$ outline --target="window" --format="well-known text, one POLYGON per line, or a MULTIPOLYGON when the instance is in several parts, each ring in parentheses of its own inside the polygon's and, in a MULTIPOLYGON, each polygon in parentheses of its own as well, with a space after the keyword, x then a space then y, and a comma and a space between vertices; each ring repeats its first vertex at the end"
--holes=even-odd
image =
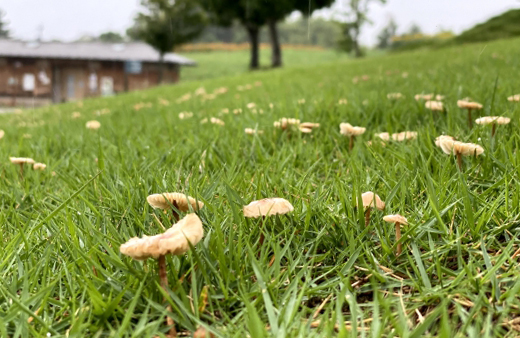
POLYGON ((89 76, 89 88, 90 92, 96 92, 98 87, 98 78, 96 73, 92 72, 89 76))
POLYGON ((22 86, 24 91, 34 91, 35 87, 35 78, 34 74, 27 73, 23 75, 23 77, 22 86))

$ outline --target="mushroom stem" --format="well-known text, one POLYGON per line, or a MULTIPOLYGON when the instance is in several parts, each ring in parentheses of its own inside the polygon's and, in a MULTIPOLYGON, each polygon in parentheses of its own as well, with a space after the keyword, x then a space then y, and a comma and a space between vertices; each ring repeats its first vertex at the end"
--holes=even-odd
POLYGON ((472 128, 473 123, 472 116, 472 109, 468 109, 468 126, 471 130, 472 128))
MULTIPOLYGON (((162 255, 158 257, 160 284, 164 291, 167 292, 168 288, 168 280, 167 275, 165 255, 162 255)), ((172 338, 177 337, 177 333, 175 328, 175 324, 172 318, 168 316, 166 318, 166 324, 171 327, 168 336, 172 338)), ((170 305, 168 305, 167 310, 171 313, 172 309, 170 305)))
POLYGON ((495 137, 494 136, 496 132, 496 123, 494 123, 493 122, 492 127, 491 137, 495 137))
POLYGON ((462 172, 462 154, 459 152, 456 153, 458 167, 460 171, 461 170, 462 172))
MULTIPOLYGON (((398 222, 395 223, 396 238, 396 242, 398 242, 400 240, 401 236, 401 232, 400 223, 398 222)), ((402 243, 398 243, 397 246, 397 250, 396 255, 398 256, 401 254, 402 250, 402 243)))
POLYGON ((354 135, 352 135, 350 137, 349 146, 349 150, 350 152, 353 148, 354 142, 354 135))
POLYGON ((370 222, 371 211, 370 210, 372 209, 368 208, 367 208, 365 212, 365 226, 368 226, 370 222))

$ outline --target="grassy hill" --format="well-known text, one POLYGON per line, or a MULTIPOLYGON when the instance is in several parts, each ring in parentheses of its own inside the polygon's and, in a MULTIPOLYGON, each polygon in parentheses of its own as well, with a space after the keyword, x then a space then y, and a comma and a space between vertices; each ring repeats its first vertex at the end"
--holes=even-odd
POLYGON ((457 43, 480 42, 515 37, 520 36, 520 9, 514 9, 506 12, 498 16, 494 17, 483 23, 479 24, 472 28, 462 33, 453 40, 457 43))
POLYGON ((520 39, 429 51, 268 71, 180 84, 103 99, 95 99, 0 117, 0 126, 6 133, 0 141, 1 174, 0 337, 164 337, 168 330, 164 316, 171 316, 183 336, 202 325, 219 337, 327 337, 366 336, 511 337, 519 335, 520 273, 518 266, 520 197, 519 106, 505 98, 520 92, 518 79, 520 39), (198 213, 204 226, 204 239, 185 255, 166 258, 169 292, 161 291, 155 260, 135 261, 119 253, 120 245, 135 236, 159 234, 172 225, 172 214, 152 209, 145 200, 149 194, 178 191, 194 197, 206 204, 198 213), (289 215, 246 220, 241 206, 265 197, 284 197, 295 206, 289 215), (499 126, 495 138, 490 137, 490 127, 476 125, 470 130, 466 122, 467 113, 457 108, 457 99, 469 96, 484 106, 472 116, 503 115, 512 118, 511 125, 499 126), (483 146, 483 155, 464 158, 460 171, 454 156, 446 155, 433 141, 443 133, 483 146), (321 124, 310 134, 274 129, 273 122, 285 116, 321 124), (374 191, 387 203, 384 211, 373 210, 367 227, 363 210, 356 202, 365 191, 374 191), (446 112, 431 112, 413 97, 419 93, 443 94, 446 112), (401 227, 403 252, 398 256, 394 224, 383 222, 383 215, 398 213, 408 218, 408 225, 401 227), (338 133, 341 121, 368 128, 349 152, 349 139, 338 133), (379 143, 373 133, 417 131, 416 141, 379 143), (9 156, 31 157, 48 165, 43 172, 24 167, 22 179, 19 166, 9 163, 9 156), (95 119, 102 123, 99 131, 85 129, 85 122, 95 119), (257 128, 265 133, 246 136, 244 128, 257 128), (220 118, 226 125, 201 123, 212 117, 220 118), (211 93, 224 86, 228 91, 214 96, 197 93, 211 93), (387 99, 387 93, 402 93, 402 99, 387 99))

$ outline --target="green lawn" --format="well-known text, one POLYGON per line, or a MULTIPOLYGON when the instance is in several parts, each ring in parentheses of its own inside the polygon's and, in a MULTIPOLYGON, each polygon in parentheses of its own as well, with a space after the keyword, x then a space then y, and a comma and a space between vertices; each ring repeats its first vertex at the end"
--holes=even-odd
POLYGON ((517 252, 520 246, 520 156, 519 105, 505 98, 520 92, 520 39, 444 49, 304 66, 178 84, 114 97, 0 116, 0 126, 6 133, 0 144, 1 172, 0 337, 164 337, 168 330, 164 316, 170 316, 184 337, 201 325, 220 337, 517 337, 520 333, 520 271, 517 252), (172 225, 171 216, 147 205, 148 194, 180 191, 206 203, 199 213, 206 234, 188 254, 166 259, 170 289, 166 294, 160 289, 156 260, 135 261, 119 253, 119 246, 132 237, 159 234, 172 225), (473 116, 502 115, 512 118, 511 125, 498 127, 495 139, 490 138, 490 127, 467 128, 466 113, 457 107, 456 100, 469 96, 485 106, 473 116), (264 219, 244 219, 241 206, 265 197, 283 197, 294 205, 293 213, 264 219), (462 141, 478 143, 486 150, 481 156, 464 158, 460 172, 454 156, 446 155, 433 142, 443 132, 462 141), (275 130, 272 123, 283 116, 322 124, 310 134, 275 130), (369 226, 356 201, 364 191, 375 191, 386 203, 386 211, 372 211, 369 226), (444 94, 445 113, 431 112, 412 97, 420 92, 444 94), (383 221, 383 215, 398 213, 408 218, 408 225, 402 227, 403 253, 397 257, 394 225, 383 221), (417 140, 377 144, 374 132, 418 131, 417 140), (48 165, 44 172, 25 168, 22 180, 18 166, 9 163, 9 156, 31 157, 48 165), (338 133, 341 121, 368 128, 348 151, 348 139, 338 133), (209 93, 224 85, 229 91, 210 100, 193 94, 201 86, 209 93), (86 130, 85 123, 96 118, 101 124, 100 130, 86 130), (265 132, 257 136, 245 135, 244 128, 259 128, 265 132), (220 114, 223 108, 242 108, 242 114, 220 114), (387 93, 402 92, 404 99, 387 100, 387 93), (219 116, 225 126, 200 121, 219 116), (353 83, 352 78, 369 74, 370 80, 353 83), (192 111, 192 118, 178 119, 179 112, 192 111), (252 89, 239 91, 237 87, 249 84, 252 89), (145 107, 136 111, 133 105, 143 102, 145 107), (175 103, 189 92, 191 99, 175 103), (337 105, 341 98, 348 99, 348 105, 337 105), (72 112, 81 112, 81 117, 72 119, 72 112), (256 103, 256 113, 246 105, 256 103), (261 232, 266 240, 260 245, 261 232))
MULTIPOLYGON (((246 50, 242 51, 227 51, 197 52, 181 53, 182 55, 195 61, 199 64, 195 67, 183 67, 181 71, 181 81, 199 80, 217 77, 228 76, 233 76, 248 72, 249 60, 249 51, 246 50)), ((346 55, 333 50, 311 50, 283 49, 283 62, 288 67, 307 66, 348 59, 346 55)), ((271 51, 268 49, 261 49, 260 54, 261 67, 266 68, 270 66, 271 51)))

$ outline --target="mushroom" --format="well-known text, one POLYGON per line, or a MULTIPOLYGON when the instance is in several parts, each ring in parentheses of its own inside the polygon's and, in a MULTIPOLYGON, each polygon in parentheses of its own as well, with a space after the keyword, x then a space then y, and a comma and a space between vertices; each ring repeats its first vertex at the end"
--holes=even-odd
POLYGON ((495 135, 496 129, 496 125, 504 125, 509 124, 511 119, 506 117, 492 116, 487 116, 476 119, 475 121, 477 124, 484 125, 492 124, 492 132, 491 136, 493 137, 495 135))
POLYGON ((340 126, 340 133, 343 135, 348 136, 350 137, 349 146, 349 150, 352 150, 354 141, 354 137, 362 134, 365 133, 366 129, 367 128, 355 126, 357 127, 355 127, 348 123, 341 123, 340 126))
POLYGON ((433 111, 444 111, 444 107, 442 102, 440 101, 436 101, 430 100, 425 102, 425 107, 433 111))
POLYGON ((42 163, 34 163, 33 165, 33 169, 36 170, 41 170, 41 171, 45 170, 46 166, 46 164, 42 163))
POLYGON ((347 105, 348 101, 349 100, 342 98, 344 99, 339 99, 338 104, 341 105, 347 105))
MULTIPOLYGON (((383 217, 383 220, 390 223, 395 223, 396 241, 397 242, 400 240, 401 236, 401 225, 407 225, 408 223, 407 219, 399 214, 394 214, 396 215, 387 215, 383 217)), ((402 243, 397 243, 397 248, 396 255, 400 255, 402 251, 402 243)))
POLYGON ((298 129, 300 125, 300 121, 299 119, 291 118, 282 118, 279 120, 274 122, 273 125, 275 128, 279 128, 280 129, 285 130, 292 126, 298 127, 298 129))
POLYGON ((193 333, 193 338, 211 338, 215 337, 214 334, 207 330, 202 326, 199 326, 197 330, 193 333))
POLYGON ((147 197, 147 202, 154 208, 161 209, 165 211, 172 209, 172 212, 175 219, 178 220, 177 210, 183 212, 188 212, 191 208, 197 211, 203 208, 204 203, 182 193, 163 193, 161 194, 152 194, 147 197))
POLYGON ((460 108, 469 110, 468 111, 468 126, 471 130, 473 121, 472 118, 472 113, 471 115, 472 110, 478 110, 482 109, 483 105, 479 103, 475 102, 472 102, 468 100, 458 100, 456 105, 460 108))
POLYGON ((212 118, 211 116, 210 121, 212 124, 216 124, 222 126, 226 125, 225 124, 225 122, 220 119, 213 117, 212 118))
MULTIPOLYGON (((178 255, 182 255, 190 249, 190 245, 195 246, 202 238, 204 234, 201 220, 196 214, 192 213, 187 215, 162 234, 151 236, 144 235, 142 238, 135 237, 120 246, 120 252, 136 260, 144 260, 151 258, 158 259, 160 283, 164 291, 168 293, 168 282, 165 257, 167 254, 178 255)), ((171 326, 170 333, 170 337, 176 337, 176 330, 173 320, 167 316, 167 325, 171 326)), ((168 312, 172 308, 168 305, 168 312)))
POLYGON ((304 122, 299 125, 299 130, 303 133, 311 133, 314 128, 317 128, 321 125, 318 123, 308 122, 304 122))
POLYGON ((81 113, 79 112, 73 112, 72 114, 72 118, 75 119, 81 117, 81 113))
POLYGON ((513 102, 520 102, 520 94, 516 94, 516 95, 511 96, 507 98, 508 101, 513 102))
MULTIPOLYGON (((290 202, 282 198, 266 198, 260 200, 254 201, 243 207, 243 213, 246 218, 256 218, 261 217, 264 219, 269 216, 280 215, 286 214, 293 211, 295 209, 290 202)), ((263 243, 265 238, 263 232, 261 232, 259 243, 261 246, 263 243)))
POLYGON ((383 211, 385 208, 385 204, 378 195, 370 191, 366 192, 361 195, 362 199, 362 204, 365 210, 365 225, 368 226, 370 222, 370 218, 371 208, 376 208, 379 210, 383 211))
POLYGON ((389 141, 390 139, 390 134, 388 132, 384 132, 382 133, 378 133, 374 135, 384 141, 389 141))
POLYGON ((88 121, 86 124, 86 128, 89 129, 95 130, 99 129, 101 125, 99 121, 93 120, 92 121, 88 121))
POLYGON ((263 130, 258 130, 251 128, 245 128, 245 130, 244 130, 246 134, 250 135, 259 134, 263 134, 263 130))
POLYGON ((395 141, 399 141, 412 140, 417 138, 418 133, 414 131, 403 131, 405 132, 396 133, 392 134, 392 139, 395 141))
POLYGON ((427 100, 425 101, 432 100, 434 98, 434 94, 416 94, 414 97, 416 101, 423 100, 427 100))
POLYGON ((20 176, 22 180, 23 178, 23 165, 26 164, 35 164, 35 163, 34 159, 30 158, 25 158, 11 157, 9 158, 11 163, 16 164, 20 166, 20 176))
POLYGON ((457 159, 457 163, 460 170, 462 170, 462 156, 477 156, 483 154, 484 150, 480 145, 471 143, 465 143, 458 141, 456 141, 452 138, 448 136, 441 136, 436 139, 436 144, 447 154, 452 154, 456 155, 457 159))
POLYGON ((5 131, 4 130, 0 130, 0 139, 2 139, 5 135, 5 131))
POLYGON ((387 93, 387 98, 390 99, 395 99, 393 100, 399 99, 405 97, 400 93, 389 93, 388 95, 387 93))

